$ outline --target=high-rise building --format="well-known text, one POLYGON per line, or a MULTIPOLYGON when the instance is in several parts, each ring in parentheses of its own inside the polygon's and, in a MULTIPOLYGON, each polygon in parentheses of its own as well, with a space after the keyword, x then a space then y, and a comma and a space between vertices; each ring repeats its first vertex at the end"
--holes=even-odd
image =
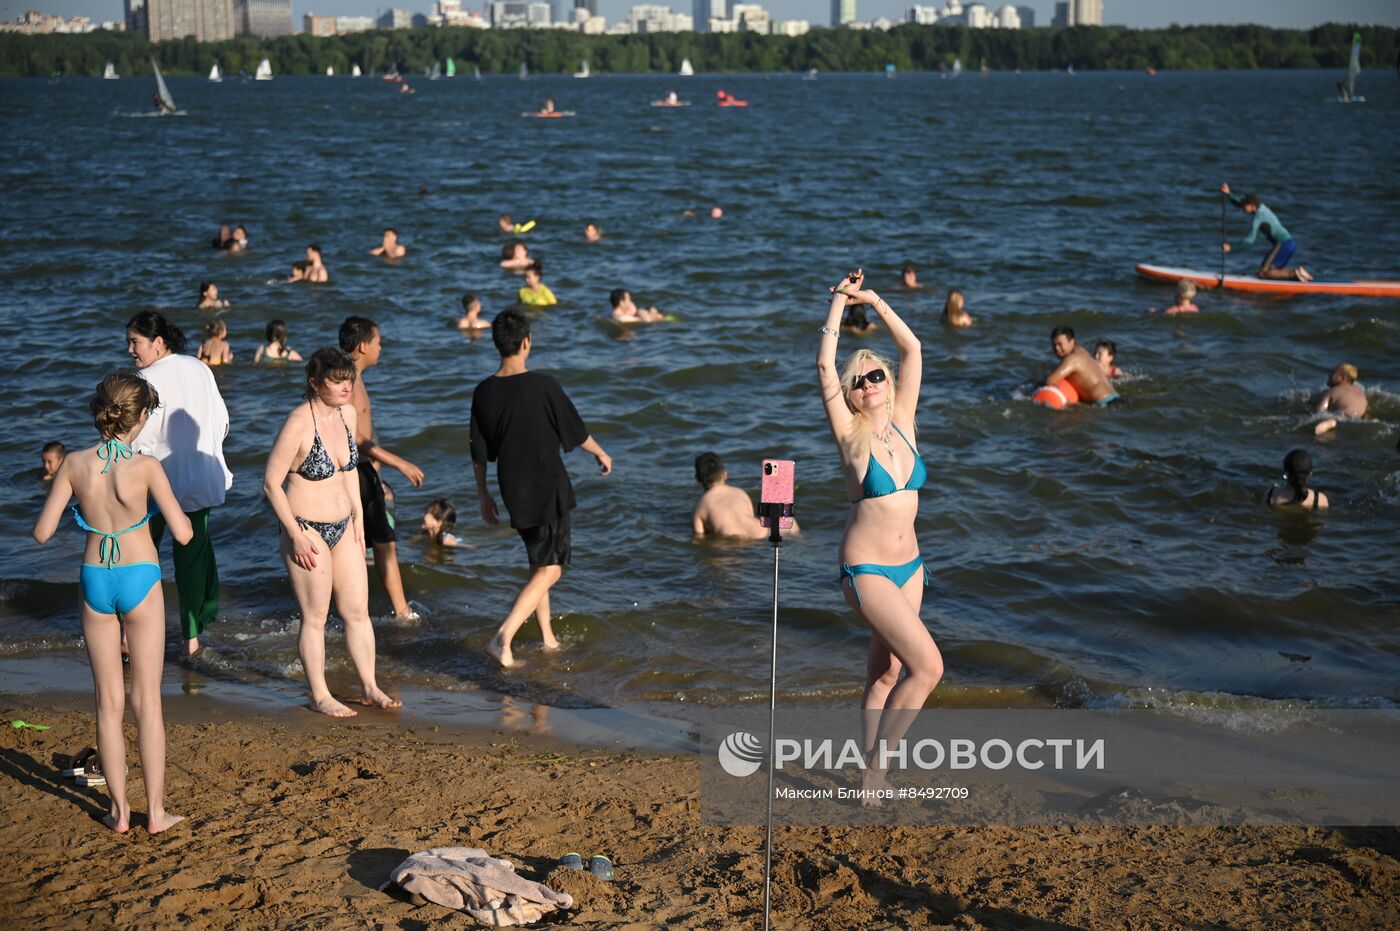
POLYGON ((1072 0, 1074 25, 1085 26, 1103 26, 1103 5, 1102 0, 1072 0))
POLYGON ((144 34, 148 31, 147 20, 147 12, 144 0, 124 0, 124 19, 126 31, 144 34))
POLYGON ((383 13, 376 21, 376 28, 393 30, 402 29, 408 29, 412 27, 412 12, 401 8, 391 8, 383 13))
POLYGON ((200 42, 222 41, 234 37, 236 19, 231 0, 147 0, 145 11, 148 38, 152 42, 193 36, 200 42))
POLYGON ((374 30, 374 20, 368 16, 335 16, 337 34, 342 35, 359 32, 374 30))
POLYGON ((332 16, 319 16, 313 13, 306 13, 303 17, 303 33, 310 36, 321 37, 330 37, 337 35, 336 24, 336 18, 332 16))
POLYGON ((238 33, 270 38, 293 34, 293 20, 291 0, 233 0, 234 17, 238 33))
POLYGON ((1052 18, 1052 26, 1056 28, 1064 28, 1072 25, 1071 18, 1070 3, 1062 1, 1054 4, 1054 12, 1052 18))
MULTIPOLYGON (((585 9, 590 17, 598 16, 598 0, 573 0, 573 9, 585 9)), ((567 17, 560 17, 561 21, 567 19, 567 17)))
POLYGON ((727 20, 727 0, 693 0, 693 23, 698 31, 715 31, 710 28, 711 20, 727 20))
POLYGON ((535 28, 548 27, 552 21, 552 8, 548 2, 524 0, 495 0, 489 3, 491 28, 535 28))
POLYGON ((856 20, 856 0, 831 0, 831 25, 835 27, 844 26, 856 20))
POLYGON ((1019 15, 1021 27, 1027 29, 1034 28, 1035 22, 1035 9, 1028 6, 1019 6, 1015 8, 1019 15))

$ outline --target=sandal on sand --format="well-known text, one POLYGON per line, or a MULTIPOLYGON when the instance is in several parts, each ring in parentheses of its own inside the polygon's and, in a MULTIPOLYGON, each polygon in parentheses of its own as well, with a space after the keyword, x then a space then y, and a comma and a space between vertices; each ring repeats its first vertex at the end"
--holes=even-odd
MULTIPOLYGON (((75 777, 75 781, 79 786, 90 787, 103 786, 107 785, 107 779, 101 770, 99 756, 95 753, 85 764, 85 771, 75 777)), ((128 776, 130 771, 129 765, 125 771, 128 776)))
POLYGON ((565 869, 581 871, 584 869, 583 861, 581 855, 576 852, 569 852, 560 858, 557 865, 561 868, 565 869))
POLYGON ((96 749, 91 747, 85 747, 70 759, 69 768, 61 770, 61 776, 66 779, 84 775, 88 766, 96 762, 96 749))
POLYGON ((611 881, 614 875, 613 864, 606 856, 596 854, 591 856, 588 862, 588 869, 591 874, 605 881, 611 881))

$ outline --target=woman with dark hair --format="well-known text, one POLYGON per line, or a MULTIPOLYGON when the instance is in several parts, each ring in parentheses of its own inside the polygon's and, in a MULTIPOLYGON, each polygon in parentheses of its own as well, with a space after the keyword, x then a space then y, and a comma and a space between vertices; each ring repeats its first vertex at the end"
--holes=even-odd
POLYGON ((269 454, 263 484, 264 492, 281 526, 280 549, 301 613, 299 655, 311 689, 311 709, 338 718, 357 714, 332 696, 325 679, 325 627, 333 594, 344 625, 347 649, 360 680, 362 704, 388 709, 402 704, 379 689, 375 676, 375 638, 369 615, 363 515, 357 471, 359 457, 354 438, 356 412, 351 400, 356 374, 354 362, 338 348, 328 347, 316 351, 307 362, 305 400, 288 415, 269 454))
MULTIPOLYGON (((133 449, 160 460, 181 508, 193 526, 193 537, 188 543, 174 542, 173 553, 181 623, 187 657, 199 651, 199 635, 216 619, 219 606, 219 580, 216 559, 209 532, 210 509, 222 505, 233 478, 224 460, 223 443, 229 431, 228 412, 210 368, 187 354, 185 335, 156 311, 142 311, 126 324, 127 349, 143 378, 157 390, 161 401, 133 442, 133 449)), ((150 523, 153 542, 159 548, 166 522, 157 514, 150 523)))
MULTIPOLYGON (((943 675, 943 659, 920 614, 928 572, 921 559, 914 525, 918 509, 918 493, 928 474, 915 445, 915 416, 922 375, 921 341, 877 293, 863 289, 863 273, 858 271, 843 277, 835 287, 820 339, 817 363, 820 387, 828 422, 841 459, 850 512, 840 547, 840 580, 846 601, 871 630, 863 704, 863 749, 867 759, 862 788, 879 792, 888 788, 880 745, 894 746, 903 736, 943 675), (889 363, 867 348, 857 349, 839 372, 836 359, 842 313, 850 302, 872 306, 893 339, 900 355, 898 384, 889 363)), ((882 795, 867 798, 877 805, 882 795)))
POLYGON ((1305 509, 1316 510, 1329 508, 1329 501, 1325 494, 1307 486, 1313 470, 1313 465, 1310 455, 1302 449, 1294 449, 1287 454, 1284 461, 1284 473, 1285 487, 1272 486, 1266 494, 1266 503, 1271 507, 1301 506, 1305 509))
POLYGON ((230 307, 230 301, 219 297, 217 284, 211 281, 200 282, 198 292, 200 300, 196 309, 220 309, 230 307))
POLYGON ((523 241, 516 239, 502 245, 500 267, 516 274, 523 274, 526 269, 532 265, 534 260, 529 256, 528 248, 523 241))
POLYGON ((455 507, 446 498, 440 498, 433 501, 424 512, 422 520, 422 531, 429 540, 441 546, 456 547, 460 541, 452 532, 455 527, 456 516, 455 507))

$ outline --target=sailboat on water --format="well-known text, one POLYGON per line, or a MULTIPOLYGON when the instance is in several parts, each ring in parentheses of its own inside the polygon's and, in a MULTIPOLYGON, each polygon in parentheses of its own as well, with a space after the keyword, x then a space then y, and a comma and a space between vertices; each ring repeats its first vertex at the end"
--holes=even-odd
POLYGON ((333 66, 328 65, 325 73, 327 77, 334 77, 335 74, 333 66))
POLYGON ((528 80, 528 68, 526 63, 522 62, 519 69, 519 76, 520 80, 528 80))
POLYGON ((171 115, 176 112, 177 106, 166 85, 157 63, 152 59, 153 70, 157 85, 156 102, 160 115, 171 115))
POLYGON ((588 59, 584 58, 582 61, 580 71, 574 73, 574 78, 585 79, 591 77, 591 71, 588 59))
POLYGON ((216 62, 211 68, 208 77, 208 81, 212 83, 221 83, 223 79, 218 63, 216 62))
POLYGON ((1359 32, 1354 33, 1346 80, 1344 84, 1339 86, 1340 92, 1339 102, 1364 102, 1365 98, 1356 94, 1356 79, 1361 70, 1360 65, 1361 39, 1359 32))
POLYGON ((455 61, 452 57, 446 58, 445 76, 449 78, 455 77, 456 71, 455 61))
POLYGON ((980 75, 985 78, 991 74, 991 70, 987 64, 984 57, 981 63, 980 70, 980 75))
POLYGON ((959 77, 963 73, 963 68, 960 57, 956 57, 951 72, 953 78, 959 77))
POLYGON ((473 76, 475 81, 481 81, 482 77, 479 65, 473 65, 473 76))
POLYGON ((264 58, 257 67, 255 75, 256 80, 261 81, 272 80, 273 76, 272 70, 269 59, 264 58))
POLYGON ((683 60, 680 66, 678 74, 681 76, 693 76, 695 73, 690 59, 686 56, 683 60))
POLYGON ((106 80, 115 80, 119 78, 119 76, 116 72, 113 63, 107 62, 104 70, 103 77, 106 80))
POLYGON ((358 78, 362 76, 362 72, 360 66, 356 64, 352 66, 351 77, 354 78, 358 78))
POLYGON ((439 80, 441 77, 441 69, 440 64, 436 61, 434 61, 432 68, 429 74, 429 80, 439 80))

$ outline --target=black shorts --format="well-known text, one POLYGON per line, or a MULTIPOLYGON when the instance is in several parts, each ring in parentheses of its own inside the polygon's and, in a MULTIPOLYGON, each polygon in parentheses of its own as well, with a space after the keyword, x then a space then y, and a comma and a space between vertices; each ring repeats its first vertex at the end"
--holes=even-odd
POLYGON ((568 513, 555 523, 529 528, 516 528, 525 544, 530 567, 557 565, 563 567, 571 563, 571 525, 568 513))
POLYGON ((383 486, 378 472, 367 458, 362 457, 359 461, 357 468, 365 524, 364 531, 366 543, 372 546, 396 542, 397 537, 388 515, 383 486))

